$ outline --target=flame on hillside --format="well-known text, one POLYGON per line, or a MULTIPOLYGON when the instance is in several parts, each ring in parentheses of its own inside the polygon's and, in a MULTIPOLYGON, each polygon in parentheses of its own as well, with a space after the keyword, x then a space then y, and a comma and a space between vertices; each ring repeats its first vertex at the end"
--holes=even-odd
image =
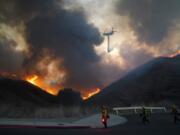
POLYGON ((180 54, 180 50, 179 50, 174 53, 167 56, 167 57, 172 58, 180 54))
POLYGON ((56 95, 58 94, 58 88, 52 87, 43 82, 43 80, 39 77, 36 75, 31 75, 33 76, 29 76, 25 78, 25 80, 34 85, 39 87, 49 93, 49 94, 56 95))
POLYGON ((99 90, 101 89, 97 88, 91 92, 86 93, 82 95, 83 100, 86 100, 91 97, 99 93, 101 91, 99 90))
MULTIPOLYGON (((34 85, 39 87, 44 90, 50 94, 57 96, 55 95, 57 95, 59 91, 58 91, 60 88, 59 89, 54 87, 50 87, 50 86, 42 82, 44 81, 39 77, 36 75, 32 75, 27 77, 26 76, 25 80, 34 85)), ((100 89, 98 88, 95 89, 90 91, 91 92, 87 91, 86 93, 80 94, 82 95, 82 99, 85 100, 86 100, 91 97, 95 95, 100 92, 100 89)))

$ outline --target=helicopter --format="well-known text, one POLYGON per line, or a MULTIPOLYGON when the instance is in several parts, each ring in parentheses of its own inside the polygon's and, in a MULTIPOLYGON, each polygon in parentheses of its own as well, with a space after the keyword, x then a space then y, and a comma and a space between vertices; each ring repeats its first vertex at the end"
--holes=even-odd
POLYGON ((103 32, 103 36, 107 36, 107 51, 108 53, 112 51, 112 49, 110 47, 110 36, 111 36, 116 32, 118 31, 115 31, 113 27, 112 27, 111 31, 105 32, 103 32))

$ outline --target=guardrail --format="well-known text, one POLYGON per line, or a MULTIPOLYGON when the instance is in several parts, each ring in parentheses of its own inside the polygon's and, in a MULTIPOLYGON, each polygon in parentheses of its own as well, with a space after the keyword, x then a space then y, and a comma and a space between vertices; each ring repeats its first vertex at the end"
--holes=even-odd
MULTIPOLYGON (((119 113, 123 111, 128 111, 132 113, 136 114, 140 112, 141 112, 142 108, 143 107, 138 106, 136 107, 114 107, 113 110, 113 112, 114 110, 117 115, 122 114, 124 113, 119 113)), ((160 112, 160 110, 166 113, 167 111, 166 107, 144 107, 145 109, 150 110, 151 113, 155 113, 155 109, 157 113, 158 109, 160 112)))

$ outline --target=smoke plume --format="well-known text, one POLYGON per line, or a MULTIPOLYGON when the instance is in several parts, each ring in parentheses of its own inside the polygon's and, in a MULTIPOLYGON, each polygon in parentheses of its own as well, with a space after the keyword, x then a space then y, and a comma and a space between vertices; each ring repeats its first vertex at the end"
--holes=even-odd
MULTIPOLYGON (((18 65, 19 69, 22 69, 23 74, 27 74, 32 73, 37 74, 43 77, 44 76, 48 76, 50 72, 57 72, 51 74, 60 74, 57 76, 51 76, 53 83, 63 87, 70 87, 82 90, 83 89, 89 89, 98 87, 103 86, 99 80, 98 75, 99 66, 98 64, 99 60, 99 56, 96 55, 94 48, 94 46, 98 46, 103 40, 97 28, 93 24, 89 24, 85 15, 83 9, 70 10, 64 9, 62 0, 33 0, 29 1, 23 0, 1 0, 0 25, 5 24, 9 26, 19 26, 19 24, 23 25, 24 31, 22 36, 26 42, 26 44, 28 51, 21 56, 21 53, 13 51, 10 47, 13 44, 18 47, 19 43, 18 41, 11 41, 15 43, 6 42, 2 45, 0 45, 0 51, 2 56, 0 60, 1 60, 0 68, 8 71, 7 64, 3 63, 7 57, 12 61, 18 65)), ((2 44, 3 40, 4 39, 0 38, 1 44, 2 44)), ((9 66, 12 68, 17 68, 15 67, 9 66)))
POLYGON ((119 1, 115 4, 117 4, 116 10, 118 14, 126 16, 128 16, 130 20, 130 25, 133 29, 138 38, 141 42, 145 42, 149 44, 149 45, 160 42, 161 41, 167 36, 168 32, 172 26, 176 24, 179 20, 180 14, 180 10, 179 5, 180 7, 180 1, 178 0, 121 0, 123 1, 119 1))

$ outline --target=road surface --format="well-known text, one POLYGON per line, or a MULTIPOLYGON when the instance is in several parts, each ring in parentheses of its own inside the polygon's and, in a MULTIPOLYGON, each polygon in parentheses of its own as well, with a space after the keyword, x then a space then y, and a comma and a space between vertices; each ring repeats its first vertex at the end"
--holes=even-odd
POLYGON ((78 129, 80 128, 74 129, 66 129, 46 128, 2 128, 1 126, 0 130, 0 134, 3 135, 15 135, 13 134, 22 135, 119 135, 117 134, 124 135, 180 135, 180 123, 175 125, 173 122, 172 116, 168 115, 153 115, 151 118, 151 123, 146 125, 144 125, 142 124, 140 119, 139 116, 127 116, 128 122, 123 125, 118 125, 107 129, 99 128, 90 128, 78 129))

